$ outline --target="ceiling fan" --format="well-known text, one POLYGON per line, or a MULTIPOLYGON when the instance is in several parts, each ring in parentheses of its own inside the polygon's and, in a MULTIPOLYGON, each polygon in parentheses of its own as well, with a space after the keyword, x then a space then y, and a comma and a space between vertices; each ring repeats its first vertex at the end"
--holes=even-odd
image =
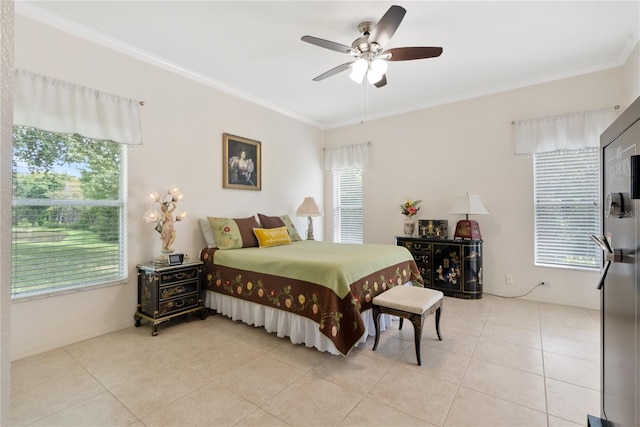
POLYGON ((402 47, 382 50, 389 41, 398 28, 406 12, 402 6, 392 5, 377 24, 367 21, 359 24, 358 29, 362 34, 350 46, 307 35, 303 36, 301 40, 320 47, 351 55, 355 58, 353 61, 342 64, 314 78, 313 81, 320 81, 346 70, 351 69, 350 78, 360 84, 366 74, 369 83, 379 88, 387 84, 386 72, 388 65, 387 61, 401 61, 436 57, 440 56, 443 50, 441 47, 402 47))

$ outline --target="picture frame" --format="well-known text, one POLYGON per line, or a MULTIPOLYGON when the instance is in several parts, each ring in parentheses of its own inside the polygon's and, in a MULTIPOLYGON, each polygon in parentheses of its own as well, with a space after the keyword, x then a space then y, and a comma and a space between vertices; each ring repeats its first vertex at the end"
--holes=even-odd
POLYGON ((261 189, 261 142, 223 132, 223 188, 260 191, 261 189))
POLYGON ((418 220, 418 233, 420 237, 425 238, 436 238, 447 239, 448 233, 448 220, 436 220, 429 219, 425 220, 418 220))
POLYGON ((178 253, 176 254, 169 254, 168 257, 169 265, 179 265, 183 264, 184 260, 184 254, 182 253, 178 253))

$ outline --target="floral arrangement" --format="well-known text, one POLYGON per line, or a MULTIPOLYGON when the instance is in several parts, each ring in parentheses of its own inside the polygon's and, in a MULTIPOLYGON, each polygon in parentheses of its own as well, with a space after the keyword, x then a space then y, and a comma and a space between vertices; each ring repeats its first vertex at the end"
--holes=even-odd
POLYGON ((412 200, 408 198, 405 198, 405 202, 399 206, 400 207, 402 214, 409 218, 413 217, 415 215, 419 212, 420 208, 418 205, 423 201, 421 200, 412 200))

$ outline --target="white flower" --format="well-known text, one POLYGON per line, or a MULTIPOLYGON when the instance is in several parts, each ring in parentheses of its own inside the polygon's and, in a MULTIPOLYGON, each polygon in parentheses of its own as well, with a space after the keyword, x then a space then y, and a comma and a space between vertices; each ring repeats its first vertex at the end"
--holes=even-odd
POLYGON ((148 210, 144 213, 143 217, 144 221, 148 223, 152 223, 157 222, 159 218, 159 213, 156 211, 152 210, 148 210))

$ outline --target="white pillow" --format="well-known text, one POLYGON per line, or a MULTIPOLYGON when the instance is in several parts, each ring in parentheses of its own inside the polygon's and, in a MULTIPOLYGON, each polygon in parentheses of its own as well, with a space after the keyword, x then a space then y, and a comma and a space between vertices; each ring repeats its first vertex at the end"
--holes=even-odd
POLYGON ((206 242, 208 248, 213 248, 217 247, 215 240, 214 234, 210 224, 207 218, 199 218, 198 221, 203 236, 206 242))

